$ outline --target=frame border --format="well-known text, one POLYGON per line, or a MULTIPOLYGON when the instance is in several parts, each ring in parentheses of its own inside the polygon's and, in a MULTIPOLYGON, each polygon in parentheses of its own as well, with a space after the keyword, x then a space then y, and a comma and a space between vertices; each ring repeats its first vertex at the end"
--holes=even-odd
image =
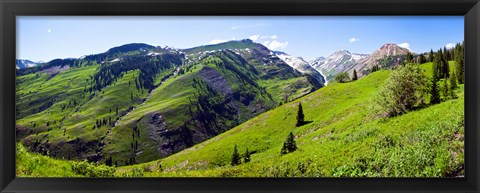
POLYGON ((478 130, 480 126, 479 112, 480 106, 479 99, 480 93, 479 70, 480 26, 480 5, 479 0, 316 0, 232 0, 228 1, 216 0, 205 0, 201 1, 189 0, 105 0, 101 1, 87 0, 71 0, 67 1, 53 0, 0 0, 0 113, 0 192, 176 192, 180 193, 195 192, 201 193, 214 192, 365 192, 458 192, 467 193, 479 192, 480 157, 479 144, 480 136, 478 130), (16 32, 16 15, 83 15, 108 16, 130 15, 213 16, 242 16, 253 15, 262 16, 285 15, 295 16, 318 15, 465 15, 465 59, 466 67, 465 112, 465 169, 465 178, 15 178, 15 130, 9 128, 15 128, 15 68, 16 32))

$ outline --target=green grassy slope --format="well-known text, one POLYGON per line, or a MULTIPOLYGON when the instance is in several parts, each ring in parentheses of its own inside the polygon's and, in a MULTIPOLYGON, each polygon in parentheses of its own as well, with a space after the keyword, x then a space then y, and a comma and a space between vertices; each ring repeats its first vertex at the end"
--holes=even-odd
MULTIPOLYGON (((462 84, 456 91, 458 98, 392 118, 384 120, 372 117, 370 108, 372 96, 389 76, 390 71, 380 71, 371 74, 357 81, 343 84, 334 83, 307 96, 260 115, 216 137, 161 160, 136 166, 134 167, 150 168, 146 176, 371 176, 409 176, 454 176, 463 175, 464 96, 462 84), (251 162, 232 167, 230 161, 234 145, 237 145, 241 155, 247 147, 252 153, 251 162), (279 151, 289 132, 294 133, 299 150, 282 156, 279 151), (294 127, 298 101, 303 104, 306 120, 313 122, 300 127, 294 127)), ((132 166, 119 169, 128 171, 132 166)))
POLYGON ((62 72, 49 79, 49 75, 44 73, 36 73, 23 77, 19 77, 18 91, 21 99, 17 108, 27 111, 30 103, 29 101, 38 101, 42 106, 50 102, 45 98, 52 98, 52 104, 39 112, 34 111, 32 114, 17 120, 17 135, 19 140, 26 136, 28 136, 21 141, 30 148, 38 152, 43 152, 55 157, 74 159, 92 157, 100 146, 101 139, 105 137, 109 129, 108 123, 99 127, 94 126, 97 120, 105 120, 108 122, 112 122, 121 117, 122 112, 127 110, 130 106, 141 103, 137 100, 146 97, 147 91, 142 92, 136 89, 134 85, 129 85, 138 75, 138 71, 130 71, 122 78, 113 84, 100 91, 96 91, 91 93, 85 91, 90 80, 90 76, 97 70, 98 65, 77 68, 62 72), (80 153, 90 152, 84 155, 78 154, 80 148, 86 148, 91 149, 80 153), (133 99, 125 96, 127 92, 129 96, 133 95, 133 99))
POLYGON ((147 100, 121 119, 118 125, 106 139, 104 155, 109 156, 119 165, 145 162, 164 157, 212 137, 241 123, 258 114, 276 106, 276 104, 269 94, 256 84, 254 75, 249 72, 249 66, 233 59, 225 53, 217 53, 200 61, 182 75, 170 78, 152 92, 151 96, 147 100))
POLYGON ((279 59, 271 56, 268 49, 249 41, 236 41, 216 46, 229 49, 246 48, 250 49, 214 51, 217 47, 203 47, 210 52, 191 54, 199 60, 184 62, 183 53, 171 50, 164 50, 141 44, 132 44, 113 48, 106 53, 88 56, 82 59, 67 61, 59 60, 35 70, 19 72, 17 80, 17 138, 28 150, 58 158, 78 160, 87 159, 94 162, 104 162, 111 157, 119 165, 151 161, 177 152, 225 131, 267 110, 274 108, 282 101, 288 101, 305 95, 322 86, 312 84, 309 78, 294 70, 279 59), (57 73, 48 73, 44 72, 56 68, 56 63, 71 67, 57 73))
MULTIPOLYGON (((401 177, 424 176, 464 176, 464 161, 464 106, 463 84, 455 91, 458 98, 385 120, 371 117, 371 98, 389 75, 391 71, 377 71, 357 81, 343 84, 334 83, 302 98, 262 114, 218 136, 163 159, 146 163, 112 169, 105 166, 72 161, 56 160, 49 157, 26 152, 22 145, 17 145, 17 172, 19 176, 165 176, 268 176, 272 177, 293 176, 338 177, 375 176, 401 177), (247 147, 252 153, 251 162, 235 166, 229 166, 234 144, 238 146, 241 155, 247 147), (279 151, 289 132, 293 132, 299 149, 292 153, 281 156, 279 151), (295 128, 295 119, 298 102, 302 102, 306 120, 312 123, 295 128)), ((422 64, 422 68, 429 69, 428 64, 422 64)), ((168 81, 163 86, 169 86, 168 81)))

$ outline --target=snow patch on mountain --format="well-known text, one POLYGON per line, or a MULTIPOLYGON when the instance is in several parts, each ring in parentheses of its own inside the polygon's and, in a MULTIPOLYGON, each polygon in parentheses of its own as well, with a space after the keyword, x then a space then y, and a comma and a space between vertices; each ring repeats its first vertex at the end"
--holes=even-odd
POLYGON ((41 63, 39 62, 34 62, 29 60, 21 59, 17 59, 16 62, 16 69, 20 69, 31 68, 39 65, 41 63))
POLYGON ((276 51, 271 52, 276 56, 282 60, 287 64, 293 68, 299 71, 299 72, 313 75, 319 82, 325 84, 325 86, 326 78, 324 75, 314 68, 307 62, 301 57, 298 57, 292 56, 284 52, 276 51))
POLYGON ((335 75, 339 73, 347 70, 353 65, 359 61, 367 57, 367 54, 360 54, 352 53, 347 50, 342 49, 333 53, 329 56, 327 58, 321 57, 316 58, 310 61, 309 62, 311 66, 320 72, 325 76, 327 80, 332 80, 335 76, 335 75))

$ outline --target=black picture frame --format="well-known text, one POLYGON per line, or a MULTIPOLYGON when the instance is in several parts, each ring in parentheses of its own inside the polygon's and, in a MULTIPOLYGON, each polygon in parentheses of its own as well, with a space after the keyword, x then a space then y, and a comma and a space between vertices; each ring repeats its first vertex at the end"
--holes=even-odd
POLYGON ((478 130, 480 126, 479 112, 480 72, 478 67, 480 63, 480 5, 479 0, 227 0, 105 0, 101 1, 89 0, 0 0, 0 62, 0 139, 0 192, 171 192, 196 192, 200 193, 235 192, 365 192, 457 192, 468 193, 479 192, 480 157, 479 142, 480 136, 478 130), (463 15, 465 19, 465 62, 466 66, 465 103, 465 178, 459 178, 15 178, 15 75, 16 25, 15 16, 21 15, 93 15, 97 16, 110 15, 166 15, 175 16, 188 15, 192 16, 211 15, 340 15, 463 15))

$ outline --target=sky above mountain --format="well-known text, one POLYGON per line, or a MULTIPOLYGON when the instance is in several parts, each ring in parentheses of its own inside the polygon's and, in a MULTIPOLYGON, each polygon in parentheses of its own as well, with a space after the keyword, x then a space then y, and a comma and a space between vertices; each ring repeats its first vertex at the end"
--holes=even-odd
POLYGON ((264 45, 273 50, 283 51, 292 55, 302 57, 307 60, 321 56, 327 56, 339 49, 345 49, 355 53, 371 53, 385 43, 395 43, 407 48, 414 52, 420 53, 461 42, 464 38, 464 16, 458 16, 347 16, 292 16, 258 17, 178 16, 135 17, 119 16, 114 17, 98 16, 81 17, 75 16, 17 16, 17 58, 35 61, 48 61, 58 58, 76 58, 86 55, 104 52, 113 47, 130 43, 145 43, 156 46, 180 48, 186 48, 248 38, 264 45))

